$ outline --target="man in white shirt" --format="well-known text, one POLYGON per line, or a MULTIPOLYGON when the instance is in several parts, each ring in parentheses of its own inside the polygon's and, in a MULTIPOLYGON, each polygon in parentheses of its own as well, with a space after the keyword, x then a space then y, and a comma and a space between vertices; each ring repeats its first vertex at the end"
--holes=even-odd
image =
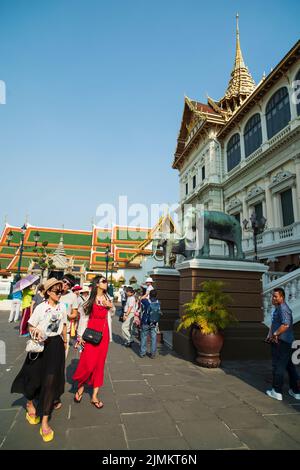
POLYGON ((75 321, 77 319, 78 311, 78 303, 77 296, 70 289, 75 286, 76 282, 75 277, 70 274, 65 274, 62 281, 63 285, 63 293, 61 297, 61 302, 65 303, 67 315, 67 345, 66 354, 68 354, 70 338, 71 325, 71 321, 75 321))
POLYGON ((130 348, 133 342, 132 330, 135 310, 136 308, 136 301, 133 288, 128 286, 127 291, 127 301, 124 310, 124 320, 122 326, 122 334, 125 341, 124 345, 130 348))
POLYGON ((141 300, 148 299, 149 301, 149 296, 151 291, 154 289, 153 284, 153 279, 150 277, 148 277, 145 282, 146 284, 146 293, 141 298, 141 300))

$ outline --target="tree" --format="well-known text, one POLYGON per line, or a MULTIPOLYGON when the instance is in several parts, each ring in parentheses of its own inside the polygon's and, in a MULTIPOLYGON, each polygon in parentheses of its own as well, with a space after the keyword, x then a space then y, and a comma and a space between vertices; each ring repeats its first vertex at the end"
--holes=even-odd
POLYGON ((48 244, 48 241, 43 241, 41 247, 36 247, 32 250, 37 254, 37 257, 33 258, 33 260, 38 266, 41 271, 41 277, 43 278, 45 270, 50 270, 55 269, 55 266, 53 261, 51 257, 50 258, 51 250, 47 248, 48 244))

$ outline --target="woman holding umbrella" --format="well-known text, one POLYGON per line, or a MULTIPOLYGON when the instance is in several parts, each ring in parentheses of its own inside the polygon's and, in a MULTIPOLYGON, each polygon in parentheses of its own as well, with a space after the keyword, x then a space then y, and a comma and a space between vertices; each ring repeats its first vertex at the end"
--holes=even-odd
POLYGON ((25 360, 24 365, 12 384, 11 393, 22 393, 27 399, 27 407, 26 419, 31 425, 39 424, 41 415, 42 419, 40 433, 44 441, 48 442, 52 440, 54 436, 54 432, 50 427, 48 421, 52 410, 61 407, 60 396, 64 393, 65 377, 65 351, 67 343, 67 316, 65 304, 60 299, 62 292, 62 282, 54 278, 52 278, 45 282, 45 301, 37 306, 29 320, 29 328, 31 336, 39 341, 44 341, 44 348, 42 352, 36 353, 29 352, 25 360), (33 403, 36 398, 38 401, 38 407, 33 403))
POLYGON ((33 288, 34 284, 39 280, 39 276, 35 275, 28 275, 17 282, 14 287, 13 293, 19 292, 17 291, 22 291, 22 316, 20 326, 20 336, 28 336, 28 320, 30 316, 31 312, 31 307, 32 299, 35 294, 35 290, 33 288))

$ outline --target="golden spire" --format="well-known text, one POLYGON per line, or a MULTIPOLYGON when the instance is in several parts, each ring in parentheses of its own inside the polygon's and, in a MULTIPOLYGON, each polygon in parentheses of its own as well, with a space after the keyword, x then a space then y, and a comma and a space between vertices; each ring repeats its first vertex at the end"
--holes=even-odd
POLYGON ((240 46, 239 27, 239 22, 238 24, 239 19, 239 15, 237 12, 236 17, 236 53, 234 69, 245 68, 245 65, 241 50, 240 46))
POLYGON ((228 113, 228 117, 233 114, 253 91, 256 85, 248 69, 245 65, 240 45, 239 22, 239 16, 237 13, 236 18, 236 50, 234 67, 231 73, 231 77, 224 97, 220 100, 218 104, 222 109, 228 113))

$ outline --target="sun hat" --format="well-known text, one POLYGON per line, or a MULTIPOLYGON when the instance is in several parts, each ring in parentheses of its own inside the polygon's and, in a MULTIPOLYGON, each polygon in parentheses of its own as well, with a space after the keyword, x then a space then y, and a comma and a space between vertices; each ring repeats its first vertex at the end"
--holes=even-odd
POLYGON ((87 293, 85 292, 89 293, 90 291, 90 290, 89 286, 83 286, 80 291, 80 293, 87 293))
POLYGON ((153 283, 154 282, 152 278, 150 277, 148 277, 145 282, 147 282, 145 283, 149 282, 153 283))
POLYGON ((81 286, 77 284, 78 285, 75 285, 72 289, 73 292, 77 292, 82 290, 82 287, 81 286))
POLYGON ((58 284, 60 284, 62 288, 62 281, 57 279, 53 277, 49 279, 44 283, 45 293, 54 286, 58 284))

